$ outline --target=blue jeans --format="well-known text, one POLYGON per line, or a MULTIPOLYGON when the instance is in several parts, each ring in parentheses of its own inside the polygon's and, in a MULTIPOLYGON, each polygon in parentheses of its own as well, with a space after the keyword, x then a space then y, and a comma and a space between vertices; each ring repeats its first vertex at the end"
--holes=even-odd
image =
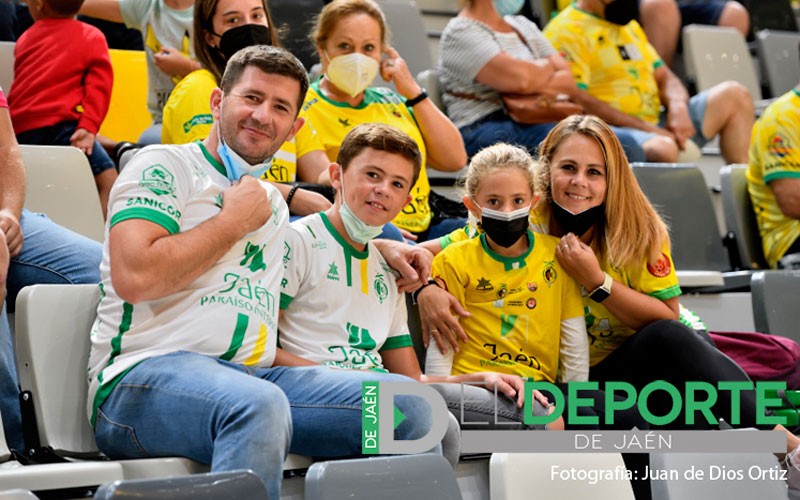
MULTIPOLYGON (((195 353, 181 351, 145 360, 130 370, 113 390, 98 412, 95 435, 99 448, 111 458, 136 458, 166 456, 182 456, 211 465, 212 470, 252 469, 265 482, 270 498, 279 498, 283 462, 288 451, 318 457, 341 457, 361 455, 361 381, 401 381, 410 379, 397 375, 330 369, 322 366, 296 367, 250 368, 195 353)), ((395 404, 407 417, 396 429, 396 439, 414 439, 424 436, 431 427, 430 411, 425 403, 412 397, 397 397, 395 404)))
MULTIPOLYGON (((469 125, 462 127, 460 131, 464 140, 467 152, 470 158, 480 150, 499 142, 504 142, 525 147, 532 155, 536 155, 540 143, 555 126, 556 122, 530 125, 517 123, 506 116, 504 112, 497 111, 469 125)), ((636 140, 628 134, 628 129, 616 127, 611 127, 617 135, 623 147, 629 162, 645 162, 644 151, 636 140)))
POLYGON ((137 143, 143 146, 147 145, 161 144, 162 130, 162 122, 155 122, 143 131, 138 139, 137 143))
POLYGON ((10 448, 24 450, 18 397, 19 393, 14 357, 13 338, 4 312, 13 312, 17 294, 25 286, 37 284, 85 284, 98 283, 100 279, 99 266, 103 250, 99 243, 57 225, 44 215, 23 210, 19 222, 25 239, 20 254, 11 258, 7 278, 7 298, 0 321, 0 399, 0 408, 6 439, 10 448))

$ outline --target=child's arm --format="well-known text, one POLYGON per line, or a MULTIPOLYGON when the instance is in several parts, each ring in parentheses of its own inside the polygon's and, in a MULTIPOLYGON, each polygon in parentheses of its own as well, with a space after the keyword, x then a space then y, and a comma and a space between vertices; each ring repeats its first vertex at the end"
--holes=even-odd
POLYGON ((561 323, 559 363, 561 366, 561 382, 578 381, 587 381, 589 373, 589 346, 584 317, 580 316, 562 320, 561 323))
POLYGON ((421 371, 413 347, 408 346, 392 349, 381 350, 380 353, 384 367, 392 373, 401 374, 413 379, 419 381, 421 376, 421 371))
POLYGON ((123 22, 122 14, 120 7, 119 0, 85 0, 82 5, 79 11, 79 14, 114 22, 123 22))
POLYGON ((78 128, 70 138, 70 145, 79 149, 88 156, 91 156, 95 140, 95 134, 92 133, 83 128, 78 128))
POLYGON ((200 63, 191 59, 176 49, 169 47, 163 47, 161 52, 154 54, 154 62, 159 69, 166 74, 173 77, 177 77, 181 79, 193 71, 201 69, 200 63))

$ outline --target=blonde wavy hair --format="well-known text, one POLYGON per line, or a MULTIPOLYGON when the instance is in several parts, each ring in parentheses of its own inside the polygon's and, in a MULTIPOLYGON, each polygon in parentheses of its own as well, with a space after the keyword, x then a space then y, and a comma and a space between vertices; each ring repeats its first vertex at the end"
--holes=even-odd
POLYGON ((669 248, 670 242, 668 228, 665 222, 643 193, 628 163, 623 149, 615 134, 603 120, 593 115, 574 115, 563 120, 550 132, 540 145, 538 162, 535 168, 538 193, 541 197, 534 211, 552 228, 553 222, 551 211, 551 161, 565 139, 577 133, 595 140, 602 150, 606 166, 607 191, 605 198, 605 216, 602 226, 598 228, 590 245, 601 263, 605 262, 618 269, 641 265, 644 258, 651 263, 657 262, 664 248, 669 248))

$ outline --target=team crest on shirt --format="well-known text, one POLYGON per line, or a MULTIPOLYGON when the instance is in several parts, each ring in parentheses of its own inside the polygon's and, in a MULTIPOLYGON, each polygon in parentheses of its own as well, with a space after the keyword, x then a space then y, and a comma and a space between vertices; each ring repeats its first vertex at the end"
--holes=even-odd
POLYGON ((334 261, 329 264, 329 270, 326 276, 328 280, 335 281, 339 281, 339 276, 338 269, 334 261))
POLYGON ((379 273, 378 275, 377 273, 373 282, 373 287, 381 305, 388 296, 389 289, 384 279, 384 275, 379 273))
POLYGON ((482 277, 478 279, 478 282, 476 286, 476 290, 479 291, 489 291, 494 289, 494 288, 489 279, 487 279, 482 277))
POLYGON ((792 147, 789 141, 784 136, 779 133, 774 133, 768 140, 768 150, 769 154, 781 158, 783 158, 791 152, 792 147))
POLYGON ((530 282, 532 283, 527 283, 527 289, 531 292, 535 292, 538 288, 538 284, 535 282, 530 282))
POLYGON ((284 251, 283 260, 284 268, 286 268, 291 259, 291 247, 285 240, 284 242, 284 251))
POLYGON ((554 265, 554 261, 546 261, 543 272, 543 277, 548 286, 551 286, 557 279, 557 272, 554 265))
POLYGON ((160 164, 155 164, 146 168, 142 173, 142 178, 139 183, 140 187, 148 189, 157 195, 169 195, 175 197, 174 176, 160 164))
POLYGON ((531 310, 535 308, 537 304, 536 299, 532 297, 530 297, 526 302, 526 307, 531 310))
POLYGON ((254 272, 266 270, 267 267, 264 261, 263 250, 266 245, 259 246, 248 241, 246 244, 244 258, 240 261, 240 265, 247 267, 250 271, 254 272))
POLYGON ((661 256, 656 263, 651 265, 648 261, 647 267, 648 271, 651 275, 656 277, 661 278, 668 276, 671 270, 671 267, 669 259, 663 252, 661 256))

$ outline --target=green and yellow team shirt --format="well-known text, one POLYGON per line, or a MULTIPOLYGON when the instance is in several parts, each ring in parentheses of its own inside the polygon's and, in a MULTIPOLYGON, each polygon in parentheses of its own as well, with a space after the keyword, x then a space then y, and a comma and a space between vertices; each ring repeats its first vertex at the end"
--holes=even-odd
POLYGON ((380 353, 387 350, 412 346, 407 320, 405 296, 398 291, 393 272, 371 241, 363 252, 356 250, 338 233, 324 212, 305 217, 292 223, 288 229, 283 255, 285 274, 281 287, 280 347, 287 351, 309 360, 336 368, 385 371, 380 353))
POLYGON ((776 268, 779 260, 800 235, 800 221, 787 216, 780 210, 769 183, 777 179, 800 178, 800 94, 796 88, 779 98, 766 109, 753 127, 749 152, 749 164, 746 174, 748 182, 748 189, 755 211, 766 259, 770 267, 776 268))
MULTIPOLYGON (((204 140, 209 134, 213 125, 213 119, 210 108, 210 95, 218 85, 212 73, 204 69, 192 72, 179 82, 173 90, 163 110, 162 137, 162 144, 184 144, 204 140)), ((296 151, 294 139, 284 143, 273 158, 270 169, 265 172, 261 179, 273 182, 294 182, 296 178, 296 151)))
POLYGON ((577 8, 573 3, 548 23, 543 33, 568 61, 579 88, 588 91, 591 95, 625 113, 655 124, 659 122, 661 104, 654 71, 664 64, 647 39, 640 25, 635 20, 625 26, 617 25, 577 8))
MULTIPOLYGON (((102 294, 97 318, 90 334, 92 346, 89 361, 89 384, 88 413, 92 422, 99 407, 125 373, 143 360, 181 350, 186 350, 248 366, 269 367, 274 361, 277 336, 280 286, 284 272, 281 258, 288 221, 288 209, 280 194, 274 186, 262 181, 273 214, 263 226, 247 234, 234 244, 212 266, 181 290, 163 298, 131 304, 125 301, 115 292, 110 273, 110 256, 107 236, 100 268, 102 294)), ((109 219, 107 230, 128 220, 145 220, 162 227, 167 234, 173 235, 189 231, 221 212, 223 203, 222 193, 231 186, 223 167, 199 142, 180 146, 151 146, 138 153, 120 174, 109 196, 109 219)))
POLYGON ((555 250, 559 240, 553 237, 528 231, 529 250, 518 258, 502 257, 489 248, 484 235, 450 245, 433 260, 432 276, 444 285, 472 315, 458 320, 470 339, 453 358, 452 374, 461 374, 489 371, 513 374, 538 380, 555 381, 559 362, 561 321, 582 316, 583 308, 578 284, 565 272, 555 258, 555 250))
MULTIPOLYGON (((671 255, 665 246, 659 259, 652 265, 645 261, 642 266, 630 269, 616 269, 606 265, 602 267, 614 280, 635 290, 663 301, 681 295, 681 292, 671 255)), ((587 333, 589 337, 590 357, 590 366, 595 366, 624 342, 637 331, 625 325, 602 304, 590 299, 586 290, 581 287, 581 292, 583 299, 587 333)))
POLYGON ((429 227, 432 216, 429 204, 430 187, 426 171, 426 146, 420 130, 412 111, 406 107, 402 98, 390 89, 379 87, 370 87, 365 92, 364 101, 357 107, 333 101, 324 96, 319 87, 319 79, 310 86, 300 115, 306 122, 296 136, 296 153, 299 158, 312 151, 323 150, 331 162, 335 162, 342 142, 346 134, 358 124, 377 122, 393 126, 407 133, 417 144, 422 154, 422 166, 418 180, 411 190, 412 199, 393 221, 398 227, 413 232, 422 232, 429 227))

